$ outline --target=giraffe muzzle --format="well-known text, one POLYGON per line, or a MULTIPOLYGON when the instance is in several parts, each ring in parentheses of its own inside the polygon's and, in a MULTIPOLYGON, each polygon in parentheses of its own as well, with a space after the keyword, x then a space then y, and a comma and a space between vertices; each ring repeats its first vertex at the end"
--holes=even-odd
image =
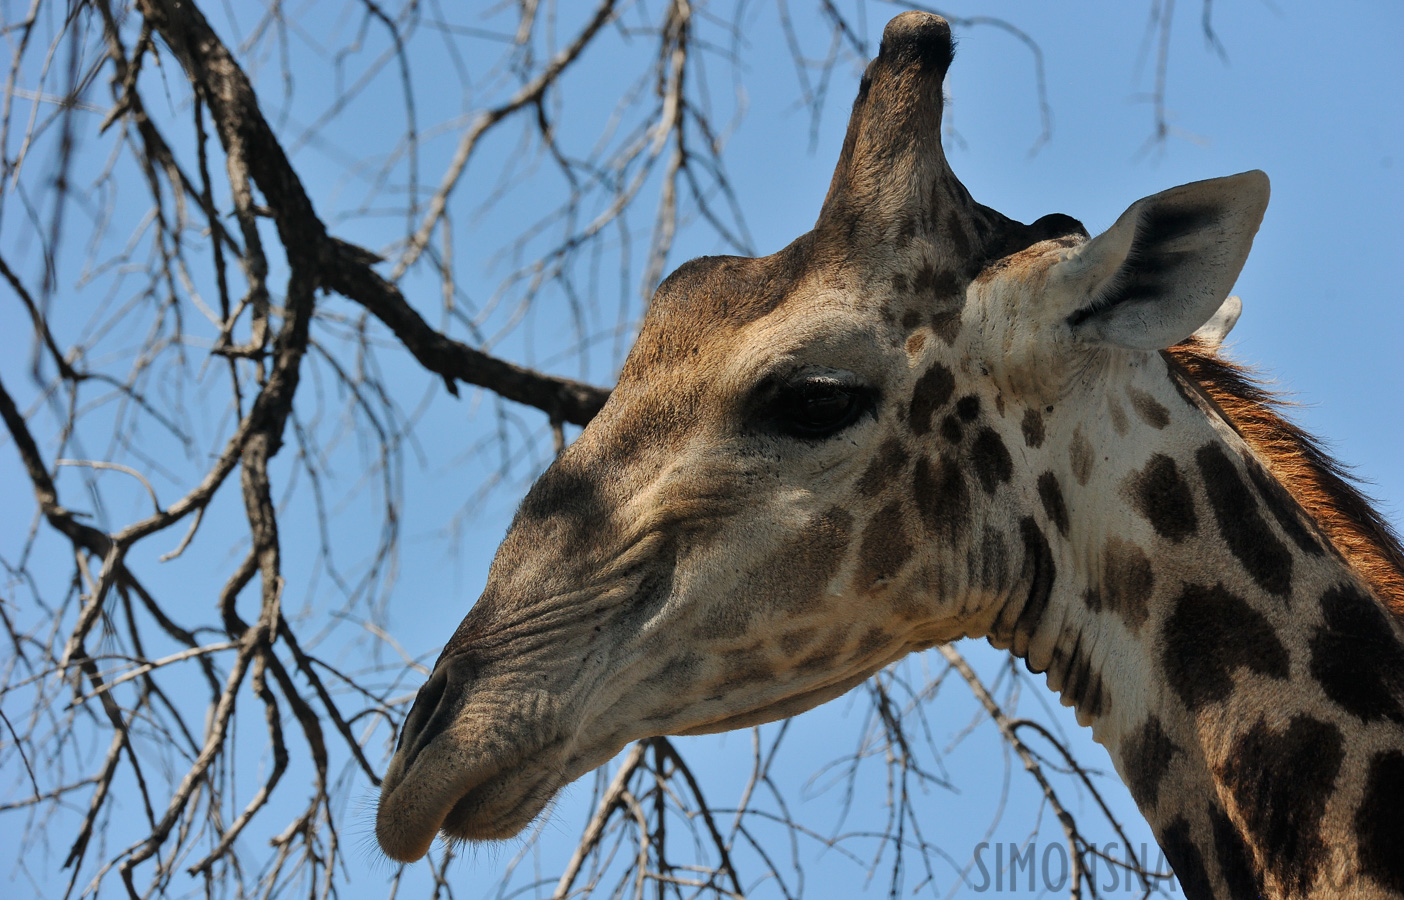
POLYGON ((413 861, 425 855, 439 831, 451 840, 493 840, 513 836, 529 823, 566 781, 562 774, 565 739, 556 738, 563 715, 548 691, 503 688, 501 675, 486 677, 466 654, 451 654, 441 659, 419 692, 403 726, 395 752, 384 778, 376 823, 376 839, 388 856, 399 861, 413 861), (504 710, 509 726, 501 724, 504 710))

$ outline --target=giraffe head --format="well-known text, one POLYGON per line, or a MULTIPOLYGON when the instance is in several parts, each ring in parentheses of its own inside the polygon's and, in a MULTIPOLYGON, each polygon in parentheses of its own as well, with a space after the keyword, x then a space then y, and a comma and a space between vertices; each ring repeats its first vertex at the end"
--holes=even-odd
POLYGON ((793 715, 841 694, 906 653, 970 634, 1025 643, 1054 579, 1047 531, 1067 529, 1067 513, 1036 462, 1051 405, 1070 409, 1107 374, 1183 339, 1206 323, 1225 331, 1221 306, 1245 258, 1267 200, 1266 180, 1259 172, 1181 187, 1136 203, 1104 234, 1091 241, 1076 220, 1056 214, 1025 226, 976 203, 950 170, 940 143, 943 79, 953 53, 949 27, 940 17, 906 12, 892 21, 862 81, 837 169, 814 230, 767 258, 709 257, 688 262, 661 284, 607 406, 530 490, 494 560, 485 591, 446 645, 406 722, 382 790, 376 835, 395 859, 418 859, 440 829, 453 839, 492 839, 518 833, 560 788, 642 736, 728 730, 793 715))

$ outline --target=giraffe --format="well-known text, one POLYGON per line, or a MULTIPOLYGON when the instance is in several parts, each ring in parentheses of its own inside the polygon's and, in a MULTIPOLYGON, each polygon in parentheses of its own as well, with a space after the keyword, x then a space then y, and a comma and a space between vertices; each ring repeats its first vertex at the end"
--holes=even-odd
POLYGON ((791 716, 838 696, 905 654, 964 637, 983 638, 1025 660, 1105 747, 1190 897, 1404 897, 1404 637, 1404 558, 1391 531, 1311 439, 1278 416, 1259 385, 1216 351, 1241 309, 1230 292, 1268 204, 1268 179, 1259 171, 1185 185, 1139 200, 1095 239, 1074 218, 1053 214, 1026 226, 977 203, 950 170, 940 143, 943 81, 954 51, 946 21, 913 11, 892 19, 862 80, 837 167, 814 229, 771 257, 708 257, 687 262, 660 285, 608 404, 530 489, 494 559, 483 594, 453 633, 407 718, 383 783, 375 830, 382 850, 399 861, 422 857, 436 836, 481 841, 514 835, 540 813, 556 791, 643 736, 724 731, 791 716))

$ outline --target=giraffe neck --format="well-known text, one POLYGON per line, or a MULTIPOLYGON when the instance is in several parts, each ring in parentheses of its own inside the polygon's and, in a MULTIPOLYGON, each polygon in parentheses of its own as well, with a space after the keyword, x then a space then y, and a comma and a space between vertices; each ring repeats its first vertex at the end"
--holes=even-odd
POLYGON ((1049 680, 1108 750, 1190 897, 1404 896, 1404 837, 1398 810, 1404 807, 1404 642, 1395 623, 1236 434, 1193 392, 1178 390, 1158 361, 1111 380, 1101 408, 1060 434, 1038 434, 1055 463, 1032 487, 1047 514, 1046 542, 1028 541, 1019 582, 989 628, 991 643, 1008 647, 1049 680))

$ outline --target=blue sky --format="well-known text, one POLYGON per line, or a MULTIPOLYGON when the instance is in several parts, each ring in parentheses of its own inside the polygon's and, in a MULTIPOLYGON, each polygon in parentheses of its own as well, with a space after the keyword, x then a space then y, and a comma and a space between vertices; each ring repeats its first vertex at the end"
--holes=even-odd
MULTIPOLYGON (((1404 246, 1404 62, 1397 50, 1404 12, 1398 4, 1340 3, 1325 14, 1319 5, 1257 2, 1214 5, 1214 24, 1228 61, 1205 46, 1197 4, 1180 3, 1173 31, 1166 103, 1171 136, 1151 143, 1153 118, 1145 96, 1154 80, 1154 40, 1147 42, 1144 4, 1001 2, 943 8, 952 15, 999 14, 1023 29, 1042 48, 1054 131, 1034 153, 1042 126, 1035 101, 1033 56, 1010 33, 988 25, 956 26, 960 49, 947 83, 950 164, 978 200, 1024 222, 1054 211, 1074 215, 1096 234, 1137 198, 1185 182, 1260 167, 1272 178, 1272 203, 1237 288, 1245 311, 1231 338, 1235 356, 1266 371, 1301 404, 1294 415, 1362 476, 1391 522, 1404 523, 1404 352, 1404 309, 1397 271, 1404 246)), ((467 393, 461 402, 436 395, 419 436, 430 461, 405 467, 405 546, 388 613, 388 630, 414 657, 431 659, 484 583, 487 565, 525 484, 525 469, 475 507, 451 540, 443 537, 462 500, 492 468, 485 454, 458 453, 494 427, 488 408, 467 393)), ((839 66, 812 147, 808 112, 795 108, 796 76, 768 6, 755 8, 744 57, 747 112, 727 144, 731 170, 756 249, 767 254, 810 228, 828 184, 859 72, 839 66)), ((978 715, 958 684, 947 684, 930 717, 950 789, 934 788, 921 800, 923 828, 963 866, 982 842, 1021 843, 1036 835, 1039 853, 1060 839, 1057 823, 1040 808, 1033 783, 1006 757, 988 724, 965 737, 978 715)), ((840 821, 838 791, 817 792, 825 764, 856 746, 864 704, 846 697, 800 718, 787 737, 784 773, 806 822, 826 834, 840 821)), ((362 188, 347 163, 310 141, 294 156, 318 205, 340 234, 382 248, 402 233, 403 219, 331 213, 355 207, 362 188)), ((464 224, 455 239, 469 293, 485 298, 502 275, 481 250, 514 222, 510 204, 475 219, 471 214, 514 145, 503 139, 472 164, 484 174, 456 195, 464 224)), ((885 896, 885 875, 867 882, 862 867, 811 844, 797 850, 811 869, 804 897, 885 896)), ((751 734, 680 740, 723 798, 736 795, 751 759, 751 734)), ((559 869, 577 835, 590 791, 584 782, 567 793, 543 828, 539 864, 545 874, 559 869)), ((526 361, 548 360, 569 339, 560 309, 530 312, 526 329, 502 342, 500 353, 526 361)), ((358 140, 379 153, 376 114, 399 127, 400 95, 388 88, 326 128, 344 145, 358 140)), ((518 844, 472 851, 451 869, 458 897, 489 896, 518 844)), ((0 303, 0 330, 10 350, 0 355, 0 373, 11 390, 28 390, 24 321, 14 302, 0 303)), ((599 119, 620 91, 608 56, 587 57, 589 80, 576 116, 599 119)), ((368 849, 354 849, 345 897, 381 896, 388 868, 368 849)), ((412 408, 433 384, 400 358, 380 355, 403 408, 412 408)), ((348 792, 347 844, 367 842, 374 795, 368 785, 354 782, 348 792)), ((204 559, 227 568, 239 514, 232 497, 222 508, 235 525, 202 535, 204 559)), ((331 88, 332 67, 311 53, 295 63, 300 98, 331 88)), ((329 591, 312 564, 292 563, 297 603, 330 605, 329 591)), ((1124 792, 1111 777, 1104 782, 1134 842, 1153 843, 1124 792)), ((668 265, 721 248, 715 238, 697 230, 682 232, 668 265)), ((420 82, 417 99, 426 113, 467 102, 459 90, 420 82)), ((1105 755, 1059 708, 1058 719, 1085 760, 1111 771, 1105 755)), ((0 477, 7 498, 29 502, 12 450, 0 449, 0 477)), ((453 132, 426 143, 421 167, 433 183, 456 138, 453 132)), ((316 557, 312 533, 287 529, 285 553, 291 559, 316 557)), ((605 344, 582 373, 604 384, 618 363, 605 344)), ((415 303, 432 321, 437 297, 431 281, 410 277, 415 303)), ((865 22, 873 48, 893 6, 868 2, 865 22)), ((313 117, 294 103, 279 130, 290 143, 313 117)), ((981 645, 964 648, 988 675, 999 670, 999 656, 981 645)), ((843 826, 854 828, 882 819, 872 796, 843 826)), ((173 591, 186 576, 150 562, 152 578, 173 591)), ((1032 714, 1057 700, 1025 690, 1018 710, 1032 714)), ((906 662, 907 678, 939 670, 939 656, 906 662)), ((0 533, 9 548, 27 525, 28 512, 0 533)), ((857 783, 880 797, 882 776, 870 768, 857 783)), ((268 63, 258 88, 276 96, 277 71, 268 63)), ((301 803, 301 787, 289 781, 282 789, 289 811, 301 803)), ((944 897, 956 869, 937 867, 944 897)), ((540 416, 526 412, 525 429, 541 433, 540 416)), ((0 236, 12 242, 18 223, 11 217, 0 236)), ((819 24, 799 22, 802 33, 818 34, 819 24)), ((580 366, 567 362, 560 371, 579 377, 580 366)), ((730 73, 712 73, 719 87, 729 83, 730 73)), ((130 507, 112 503, 118 522, 130 507)), ((0 833, 19 822, 0 817, 0 833)), ((907 893, 922 879, 908 875, 907 893)))

